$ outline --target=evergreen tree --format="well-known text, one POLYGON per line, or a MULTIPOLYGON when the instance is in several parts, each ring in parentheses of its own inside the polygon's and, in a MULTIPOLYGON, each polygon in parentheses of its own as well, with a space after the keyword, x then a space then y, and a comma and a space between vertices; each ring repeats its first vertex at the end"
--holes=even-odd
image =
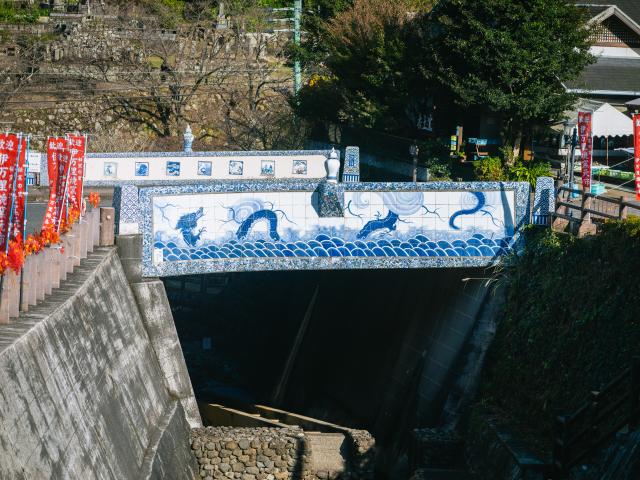
POLYGON ((505 142, 513 146, 514 156, 518 156, 523 132, 533 124, 545 124, 556 119, 576 101, 575 97, 566 91, 563 82, 576 78, 593 59, 589 52, 591 32, 586 23, 583 10, 565 0, 441 0, 433 11, 420 20, 421 52, 413 57, 420 60, 420 69, 425 79, 434 80, 443 88, 451 91, 457 104, 463 107, 480 107, 500 115, 503 121, 505 142))

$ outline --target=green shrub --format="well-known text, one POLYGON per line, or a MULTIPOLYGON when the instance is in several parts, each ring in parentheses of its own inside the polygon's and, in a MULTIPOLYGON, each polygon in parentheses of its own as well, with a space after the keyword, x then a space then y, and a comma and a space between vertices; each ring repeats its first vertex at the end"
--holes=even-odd
POLYGON ((426 167, 429 171, 429 181, 446 181, 451 180, 451 171, 447 162, 443 162, 437 158, 433 158, 424 163, 426 167))
POLYGON ((540 161, 534 162, 526 162, 518 161, 515 165, 509 168, 509 177, 511 180, 529 182, 535 190, 537 178, 544 176, 551 176, 551 167, 549 163, 540 161))
POLYGON ((487 181, 502 181, 507 180, 507 176, 502 164, 502 160, 498 157, 485 157, 475 162, 475 174, 478 180, 487 181))
POLYGON ((630 218, 625 221, 606 222, 600 235, 581 238, 555 233, 548 229, 532 228, 526 232, 524 251, 505 267, 503 280, 506 296, 504 311, 488 355, 479 395, 479 406, 486 407, 543 444, 551 438, 552 418, 559 411, 570 413, 584 402, 590 391, 600 389, 631 364, 640 344, 640 290, 637 286, 637 273, 640 269, 640 218, 630 218))

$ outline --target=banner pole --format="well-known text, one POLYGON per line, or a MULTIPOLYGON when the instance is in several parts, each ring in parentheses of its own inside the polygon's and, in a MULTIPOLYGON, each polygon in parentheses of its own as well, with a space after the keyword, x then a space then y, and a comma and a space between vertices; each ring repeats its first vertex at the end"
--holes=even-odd
POLYGON ((13 217, 15 205, 15 201, 17 180, 19 167, 19 162, 21 153, 22 141, 22 132, 18 136, 18 147, 15 166, 14 165, 13 179, 11 208, 10 211, 5 248, 5 254, 8 254, 11 231, 13 223, 13 217))

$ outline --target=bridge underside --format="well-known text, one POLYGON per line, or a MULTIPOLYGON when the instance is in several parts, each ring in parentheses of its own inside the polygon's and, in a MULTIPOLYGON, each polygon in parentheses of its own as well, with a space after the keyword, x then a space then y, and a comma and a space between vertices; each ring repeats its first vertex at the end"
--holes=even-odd
POLYGON ((487 288, 481 277, 488 275, 485 269, 462 268, 431 270, 380 270, 319 272, 266 272, 169 278, 165 281, 197 396, 202 400, 219 402, 228 405, 234 402, 279 405, 291 410, 348 426, 369 429, 379 440, 390 439, 399 428, 408 429, 413 425, 428 426, 438 418, 444 400, 443 396, 462 349, 485 303, 487 288), (209 337, 210 349, 202 351, 203 337, 209 337), (398 420, 406 422, 406 427, 399 427, 398 420))

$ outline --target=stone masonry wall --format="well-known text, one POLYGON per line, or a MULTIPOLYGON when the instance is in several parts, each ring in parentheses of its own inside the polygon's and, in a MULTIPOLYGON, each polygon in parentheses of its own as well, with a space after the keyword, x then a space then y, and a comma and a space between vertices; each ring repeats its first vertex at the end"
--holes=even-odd
POLYGON ((219 479, 264 480, 281 480, 293 478, 301 479, 309 477, 309 460, 303 431, 298 428, 244 428, 222 427, 194 428, 191 433, 191 447, 200 465, 200 475, 205 480, 219 479))
POLYGON ((281 428, 258 428, 212 427, 192 429, 190 440, 192 449, 200 467, 199 472, 203 480, 224 479, 257 480, 317 480, 338 479, 369 480, 374 477, 375 461, 375 440, 368 431, 345 429, 346 448, 344 452, 346 464, 343 472, 313 471, 311 444, 301 428, 290 426, 281 428))

